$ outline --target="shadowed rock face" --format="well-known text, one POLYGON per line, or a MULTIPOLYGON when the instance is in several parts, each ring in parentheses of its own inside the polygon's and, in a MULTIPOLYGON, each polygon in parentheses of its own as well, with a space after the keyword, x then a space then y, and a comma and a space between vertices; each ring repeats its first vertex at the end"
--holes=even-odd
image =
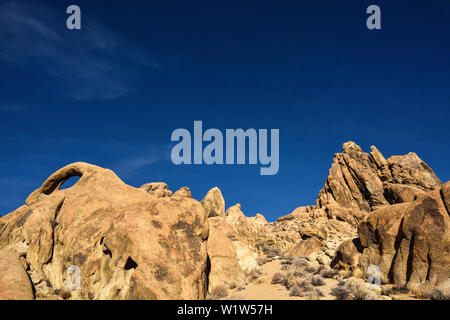
POLYGON ((381 280, 388 283, 392 282, 398 285, 405 285, 409 287, 426 286, 437 286, 447 281, 450 275, 450 218, 447 204, 450 198, 450 181, 439 189, 419 195, 415 201, 408 203, 402 203, 384 207, 374 211, 363 219, 358 228, 358 232, 360 244, 359 248, 349 242, 343 243, 337 252, 334 263, 338 267, 359 270, 364 273, 370 265, 378 266, 381 271, 381 280))
POLYGON ((181 196, 173 197, 154 195, 142 189, 137 189, 123 183, 112 171, 84 163, 74 163, 56 172, 37 190, 32 193, 23 206, 2 219, 0 231, 0 249, 11 249, 24 256, 30 267, 29 273, 38 297, 48 297, 55 290, 63 290, 68 276, 67 270, 72 266, 80 267, 81 288, 72 293, 72 298, 95 299, 204 299, 206 292, 206 284, 208 225, 203 205, 187 196, 187 190, 182 190, 181 196), (69 189, 59 190, 60 185, 73 176, 80 176, 79 181, 69 189))

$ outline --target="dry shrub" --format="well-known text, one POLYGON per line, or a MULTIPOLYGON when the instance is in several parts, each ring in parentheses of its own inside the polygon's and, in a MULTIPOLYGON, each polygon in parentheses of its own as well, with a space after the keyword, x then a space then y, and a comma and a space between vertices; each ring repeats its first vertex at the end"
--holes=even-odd
POLYGON ((272 283, 273 284, 282 284, 284 278, 282 273, 278 272, 277 272, 273 275, 272 280, 271 284, 272 283))
POLYGON ((301 287, 297 285, 295 285, 291 288, 290 292, 290 296, 304 297, 305 295, 305 293, 301 287))
POLYGON ((267 263, 268 261, 269 263, 269 259, 266 257, 260 257, 256 259, 258 265, 261 266, 267 263))
POLYGON ((316 272, 316 268, 312 267, 307 266, 309 267, 304 268, 305 271, 309 273, 314 273, 316 272))
POLYGON ((367 284, 362 280, 353 278, 354 279, 350 279, 346 282, 341 281, 337 287, 332 288, 331 293, 338 300, 377 300, 379 299, 377 294, 367 288, 367 284))
POLYGON ((294 259, 293 260, 291 264, 293 266, 297 268, 302 267, 306 267, 308 266, 308 262, 307 258, 303 256, 299 256, 294 259))
POLYGON ((219 299, 224 298, 228 296, 228 290, 225 286, 221 285, 220 285, 213 288, 210 293, 211 297, 211 298, 215 298, 219 299))
POLYGON ((333 278, 338 274, 338 270, 329 268, 325 268, 320 271, 320 275, 324 278, 333 278))
POLYGON ((429 298, 432 300, 450 300, 450 294, 444 290, 437 287, 435 289, 434 287, 429 296, 429 298))
POLYGON ((311 278, 311 284, 316 287, 318 286, 322 286, 325 285, 325 282, 320 275, 316 275, 311 278))
POLYGON ((320 297, 324 297, 324 295, 322 291, 320 289, 316 288, 315 289, 308 293, 307 295, 310 300, 316 300, 320 298, 320 297))

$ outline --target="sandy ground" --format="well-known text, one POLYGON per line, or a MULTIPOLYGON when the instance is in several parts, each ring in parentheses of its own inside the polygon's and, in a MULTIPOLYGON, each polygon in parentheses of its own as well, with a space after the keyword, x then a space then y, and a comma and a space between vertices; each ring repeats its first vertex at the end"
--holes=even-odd
MULTIPOLYGON (((289 291, 283 285, 277 284, 272 284, 273 275, 281 270, 282 266, 281 260, 274 260, 261 266, 261 274, 256 280, 248 280, 248 284, 241 290, 238 288, 230 290, 228 299, 259 300, 307 300, 310 298, 304 297, 299 297, 291 296, 289 291)), ((330 294, 331 289, 337 285, 338 281, 334 279, 324 279, 326 285, 318 287, 324 295, 324 297, 320 297, 321 300, 332 300, 336 299, 330 294)), ((310 265, 315 267, 319 265, 310 263, 310 265)))

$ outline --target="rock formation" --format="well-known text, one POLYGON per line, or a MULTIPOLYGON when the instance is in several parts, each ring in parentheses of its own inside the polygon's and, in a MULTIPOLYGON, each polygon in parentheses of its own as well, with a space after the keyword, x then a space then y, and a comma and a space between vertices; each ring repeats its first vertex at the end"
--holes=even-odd
POLYGON ((27 264, 19 254, 11 250, 0 250, 0 300, 30 300, 34 299, 34 295, 30 279, 26 271, 27 264))
POLYGON ((208 217, 225 217, 225 201, 220 190, 216 187, 214 187, 214 188, 208 191, 208 192, 202 200, 201 202, 204 207, 208 217))
POLYGON ((347 272, 352 271, 354 276, 368 277, 368 268, 375 266, 380 268, 382 282, 401 286, 430 288, 448 282, 450 274, 450 181, 443 185, 431 169, 414 153, 386 158, 374 146, 369 154, 352 142, 343 144, 343 152, 335 154, 329 175, 314 205, 299 207, 270 224, 261 213, 251 218, 244 215, 240 203, 225 209, 225 200, 217 187, 210 190, 200 202, 194 199, 188 186, 173 193, 164 182, 147 183, 138 188, 126 185, 112 171, 84 163, 74 163, 57 171, 29 196, 24 206, 0 219, 0 299, 54 299, 202 299, 216 287, 239 287, 245 285, 249 275, 259 270, 259 257, 312 262, 327 270, 331 267, 347 272), (80 176, 79 181, 71 188, 60 190, 61 185, 72 176, 80 176), (69 295, 63 293, 78 280, 79 286, 71 287, 69 295))
POLYGON ((419 195, 415 201, 387 206, 374 211, 363 219, 358 228, 359 238, 352 241, 343 243, 338 250, 334 263, 338 267, 357 270, 364 274, 369 266, 374 265, 381 269, 381 280, 386 283, 392 282, 398 286, 406 285, 412 288, 421 286, 430 287, 437 286, 448 280, 450 276, 450 220, 448 206, 450 199, 450 181, 438 189, 419 195))
POLYGON ((318 201, 318 207, 324 208, 330 218, 337 219, 356 225, 370 212, 382 206, 413 200, 415 196, 427 191, 439 188, 442 184, 432 170, 414 153, 410 153, 404 156, 394 156, 386 160, 376 147, 372 146, 371 154, 364 153, 360 147, 352 142, 348 142, 343 145, 343 153, 335 154, 329 176, 325 183, 325 187, 319 192, 318 201))
MULTIPOLYGON (((3 218, 0 234, 0 249, 14 250, 25 259, 29 267, 29 273, 38 298, 44 298, 66 287, 69 269, 80 271, 81 287, 72 293, 72 298, 87 299, 204 299, 206 292, 206 285, 208 224, 203 206, 198 202, 188 197, 161 197, 126 185, 112 171, 84 163, 75 163, 59 170, 47 179, 42 186, 30 195, 25 205, 3 218), (73 176, 80 176, 79 181, 69 189, 59 190, 60 185, 73 176)), ((149 188, 154 191, 159 188, 149 188)))

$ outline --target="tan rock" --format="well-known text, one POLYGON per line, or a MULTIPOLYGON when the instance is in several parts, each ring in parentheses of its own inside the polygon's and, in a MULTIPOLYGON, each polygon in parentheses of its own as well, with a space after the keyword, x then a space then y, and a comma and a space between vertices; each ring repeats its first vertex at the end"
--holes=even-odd
POLYGON ((148 183, 141 186, 140 188, 153 195, 157 197, 157 198, 168 197, 172 196, 173 192, 168 189, 168 185, 166 183, 160 182, 154 182, 152 183, 148 183))
POLYGON ((208 224, 203 206, 197 201, 185 196, 187 189, 180 192, 178 197, 158 197, 127 185, 120 180, 112 171, 84 163, 75 163, 59 170, 45 181, 41 187, 30 195, 25 205, 2 219, 5 224, 0 230, 0 249, 9 248, 26 255, 37 296, 45 299, 47 292, 40 284, 47 282, 55 289, 63 289, 67 284, 69 268, 80 268, 81 287, 72 292, 72 299, 204 299, 206 292, 207 250, 208 224), (60 185, 73 176, 80 176, 79 181, 71 188, 59 190, 60 185))
MULTIPOLYGON (((384 207, 374 211, 361 222, 358 228, 359 239, 363 250, 358 263, 358 269, 365 274, 368 267, 372 265, 379 267, 381 272, 381 280, 388 283, 392 282, 398 285, 408 285, 408 287, 426 286, 427 287, 440 285, 450 277, 450 219, 446 204, 450 200, 449 182, 439 189, 433 190, 418 196, 415 201, 402 203, 384 207)), ((337 266, 343 268, 355 268, 355 260, 361 250, 356 250, 347 242, 342 244, 333 263, 337 266)))
POLYGON ((208 254, 210 262, 209 285, 209 292, 212 288, 223 285, 228 287, 233 284, 239 286, 244 284, 245 275, 239 263, 236 246, 233 241, 238 241, 233 234, 233 230, 226 222, 224 217, 213 217, 208 219, 210 228, 210 231, 208 241, 208 254))
POLYGON ((359 238, 355 238, 353 239, 349 239, 342 242, 336 250, 336 252, 332 262, 331 263, 331 267, 343 270, 349 270, 354 271, 358 270, 359 266, 359 260, 363 249, 360 242, 359 238))
POLYGON ((214 217, 218 216, 221 217, 225 217, 225 201, 220 190, 216 187, 214 187, 214 188, 208 191, 208 192, 202 200, 201 202, 204 207, 208 217, 214 217))
POLYGON ((343 144, 343 152, 335 154, 329 176, 325 183, 325 187, 319 192, 317 208, 325 208, 329 218, 345 221, 356 226, 367 214, 383 206, 396 203, 413 201, 415 197, 423 192, 439 188, 442 184, 431 169, 414 153, 410 153, 404 156, 393 156, 386 160, 379 150, 373 146, 370 154, 364 153, 358 145, 351 141, 343 144))
POLYGON ((311 255, 313 253, 318 252, 321 250, 322 244, 317 238, 313 237, 308 239, 300 241, 296 246, 287 251, 287 254, 292 257, 307 256, 311 255))
POLYGON ((173 194, 173 197, 176 198, 181 198, 179 199, 188 198, 192 198, 192 195, 190 189, 187 187, 182 187, 173 194))
POLYGON ((0 300, 33 300, 34 296, 30 279, 21 262, 19 256, 15 251, 9 250, 0 250, 0 300))

